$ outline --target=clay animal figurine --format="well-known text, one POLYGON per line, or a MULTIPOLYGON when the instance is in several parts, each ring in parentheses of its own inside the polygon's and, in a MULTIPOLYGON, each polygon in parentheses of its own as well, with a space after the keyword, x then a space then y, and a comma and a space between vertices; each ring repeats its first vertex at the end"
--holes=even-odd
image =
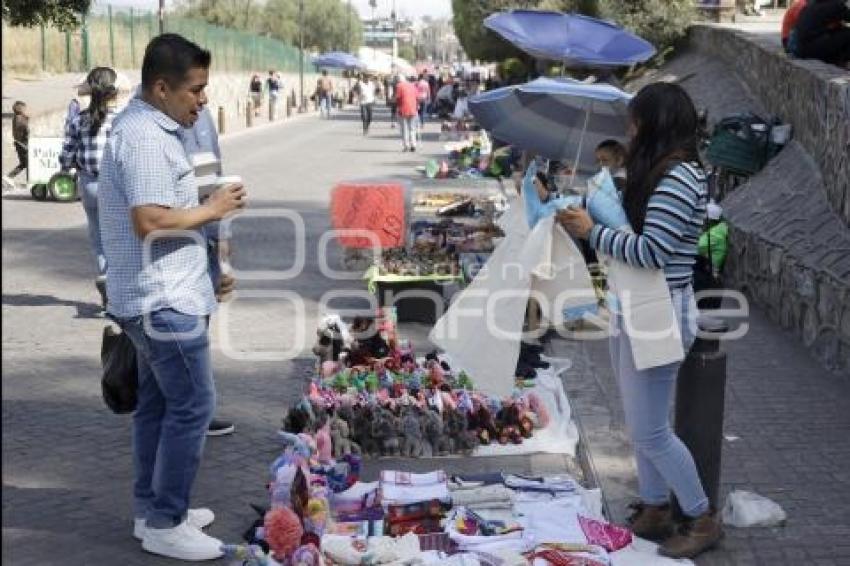
POLYGON ((432 410, 425 411, 426 419, 425 436, 431 446, 434 455, 444 456, 451 452, 451 442, 445 432, 444 424, 441 415, 432 410))
POLYGON ((313 353, 323 362, 328 361, 335 362, 340 359, 340 354, 344 351, 348 351, 353 343, 347 326, 338 315, 331 314, 326 316, 320 321, 317 331, 317 340, 312 349, 313 353))
POLYGON ((378 441, 380 448, 380 452, 382 456, 396 456, 400 453, 399 428, 395 418, 389 410, 381 408, 377 408, 374 413, 374 418, 372 422, 372 436, 378 441))
POLYGON ((360 445, 362 454, 373 456, 380 453, 380 445, 378 441, 372 433, 373 417, 373 413, 372 409, 366 406, 359 406, 354 409, 354 415, 351 421, 352 435, 356 442, 360 445))
POLYGON ((468 429, 468 422, 466 414, 462 411, 456 410, 449 410, 444 415, 447 432, 451 442, 451 453, 460 453, 466 455, 470 455, 474 449, 478 445, 478 441, 474 433, 468 429))
POLYGON ((469 418, 469 428, 475 432, 481 445, 488 445, 498 437, 498 433, 495 421, 488 407, 479 401, 475 400, 473 402, 474 409, 469 418))
POLYGON ((403 411, 402 422, 402 433, 403 437, 402 442, 401 452, 403 456, 418 458, 423 456, 424 452, 424 441, 421 426, 413 408, 409 407, 403 411))
POLYGON ((338 459, 347 454, 360 454, 360 447, 357 443, 352 441, 350 437, 350 428, 347 422, 339 416, 334 416, 330 422, 330 431, 333 448, 333 456, 338 459))

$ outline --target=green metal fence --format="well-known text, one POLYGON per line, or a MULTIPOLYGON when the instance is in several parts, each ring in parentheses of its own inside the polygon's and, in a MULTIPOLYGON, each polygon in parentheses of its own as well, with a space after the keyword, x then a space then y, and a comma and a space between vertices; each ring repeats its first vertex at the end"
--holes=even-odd
MULTIPOLYGON (((95 9, 84 18, 81 26, 74 31, 63 32, 53 27, 32 28, 14 27, 3 24, 2 43, 3 71, 39 72, 81 72, 98 65, 127 69, 139 68, 145 47, 152 37, 158 34, 159 24, 155 12, 98 4, 95 9)), ((282 71, 297 71, 299 66, 299 49, 278 40, 232 29, 224 28, 166 13, 164 19, 164 30, 181 34, 210 50, 213 56, 213 67, 219 71, 276 69, 282 71)), ((309 55, 305 55, 305 69, 311 68, 309 55)))

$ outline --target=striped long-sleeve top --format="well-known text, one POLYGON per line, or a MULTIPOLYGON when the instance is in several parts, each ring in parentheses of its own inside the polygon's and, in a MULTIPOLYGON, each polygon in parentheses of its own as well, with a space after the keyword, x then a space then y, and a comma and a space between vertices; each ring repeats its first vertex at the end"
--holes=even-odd
POLYGON ((589 243, 596 250, 636 267, 664 269, 667 282, 671 288, 683 288, 692 282, 693 268, 697 255, 698 239, 704 224, 708 199, 707 180, 703 169, 697 163, 680 163, 669 170, 659 183, 649 200, 642 233, 636 234, 608 228, 598 224, 594 225, 589 236, 589 243))

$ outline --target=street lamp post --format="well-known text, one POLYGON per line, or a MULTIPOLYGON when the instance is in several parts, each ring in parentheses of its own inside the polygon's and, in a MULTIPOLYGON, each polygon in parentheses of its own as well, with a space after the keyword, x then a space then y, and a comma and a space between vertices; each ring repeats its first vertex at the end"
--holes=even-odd
POLYGON ((398 48, 397 37, 397 20, 396 5, 395 0, 393 0, 392 5, 391 17, 392 23, 392 60, 391 69, 395 72, 397 52, 398 48))
POLYGON ((299 111, 304 112, 304 78, 303 29, 304 0, 299 0, 299 72, 300 88, 299 111))
POLYGON ((164 6, 165 0, 159 0, 158 19, 159 33, 161 36, 164 32, 164 6))

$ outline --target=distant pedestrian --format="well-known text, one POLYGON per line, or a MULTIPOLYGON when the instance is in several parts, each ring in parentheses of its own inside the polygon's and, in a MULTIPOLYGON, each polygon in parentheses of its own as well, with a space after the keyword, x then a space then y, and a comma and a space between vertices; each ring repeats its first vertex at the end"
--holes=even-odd
POLYGON ((397 111, 398 107, 396 93, 398 82, 398 78, 395 76, 389 79, 385 79, 385 97, 386 103, 390 111, 390 120, 391 128, 395 128, 397 119, 397 111))
POLYGON ((258 74, 253 74, 250 84, 250 91, 255 117, 258 117, 260 113, 260 108, 262 104, 262 97, 263 83, 258 74))
POLYGON ((108 312, 135 345, 138 365, 137 406, 133 416, 134 516, 133 534, 147 552, 184 560, 205 560, 220 558, 222 542, 200 531, 215 519, 211 510, 188 508, 216 398, 211 365, 208 322, 217 300, 207 269, 207 246, 201 228, 245 206, 245 191, 241 184, 229 184, 216 190, 203 205, 199 205, 198 185, 181 139, 182 128, 193 126, 207 102, 205 91, 209 77, 210 53, 177 34, 162 34, 149 42, 142 62, 142 96, 133 99, 114 121, 101 166, 98 202, 107 269, 108 312))
POLYGON ((844 0, 810 0, 800 13, 794 32, 797 45, 798 56, 807 59, 817 59, 838 66, 850 68, 850 28, 845 25, 850 19, 850 1, 844 0))
POLYGON ((22 101, 16 101, 13 105, 12 133, 14 145, 18 159, 18 165, 7 175, 12 179, 23 171, 28 169, 28 148, 30 131, 29 122, 30 118, 28 114, 27 105, 22 101))
POLYGON ((797 44, 795 28, 801 12, 807 6, 807 0, 795 0, 793 4, 787 9, 783 17, 781 27, 781 39, 784 50, 790 55, 797 56, 797 44))
POLYGON ((403 151, 416 152, 416 145, 418 125, 418 114, 417 91, 415 85, 402 76, 400 76, 399 81, 396 87, 396 98, 398 106, 398 113, 401 126, 401 133, 403 145, 403 151))
POLYGON ((98 200, 99 173, 105 147, 117 111, 118 101, 117 73, 109 67, 98 67, 91 70, 86 79, 90 100, 88 107, 72 118, 66 131, 62 152, 59 157, 60 169, 65 173, 72 169, 77 170, 77 189, 87 218, 89 238, 96 264, 97 274, 95 285, 100 295, 103 308, 107 309, 107 294, 106 290, 107 266, 100 230, 98 200))
POLYGON ((365 75, 362 80, 358 82, 358 94, 361 113, 361 117, 363 126, 363 136, 368 135, 369 129, 372 121, 375 98, 375 82, 371 80, 369 76, 365 75))
POLYGON ((276 108, 277 103, 282 89, 282 82, 279 73, 277 73, 273 70, 269 70, 269 75, 266 81, 266 86, 269 96, 269 103, 272 108, 276 108))
POLYGON ((425 73, 422 73, 416 83, 418 113, 420 121, 420 128, 424 128, 425 121, 427 110, 430 104, 431 98, 431 89, 426 77, 425 73))
POLYGON ((331 107, 332 105, 333 83, 326 70, 322 70, 322 76, 318 79, 315 96, 316 96, 318 100, 320 111, 320 115, 326 118, 330 118, 331 107))

